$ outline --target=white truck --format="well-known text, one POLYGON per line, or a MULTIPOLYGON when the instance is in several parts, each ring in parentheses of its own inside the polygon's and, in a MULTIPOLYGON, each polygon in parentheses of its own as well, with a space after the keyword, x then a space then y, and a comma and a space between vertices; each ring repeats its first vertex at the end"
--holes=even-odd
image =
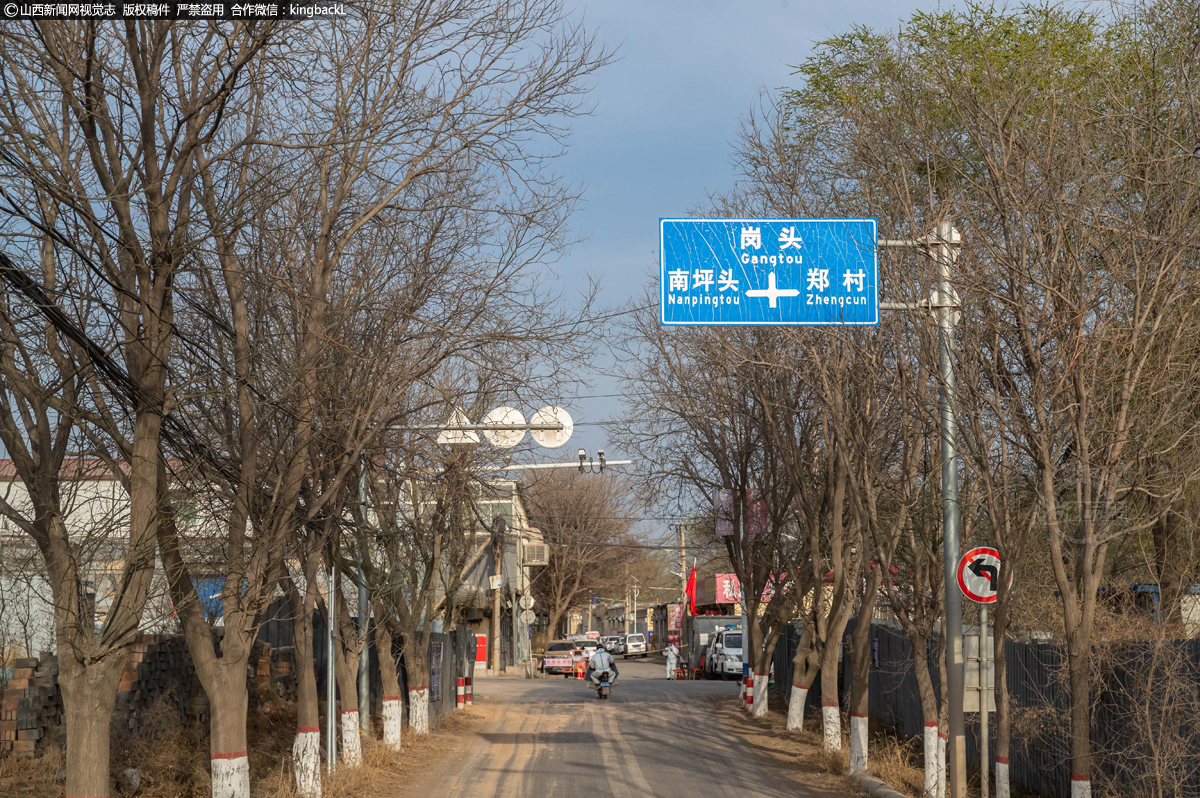
POLYGON ((704 667, 704 674, 706 678, 739 678, 743 672, 743 656, 742 633, 740 629, 719 629, 710 644, 704 667))

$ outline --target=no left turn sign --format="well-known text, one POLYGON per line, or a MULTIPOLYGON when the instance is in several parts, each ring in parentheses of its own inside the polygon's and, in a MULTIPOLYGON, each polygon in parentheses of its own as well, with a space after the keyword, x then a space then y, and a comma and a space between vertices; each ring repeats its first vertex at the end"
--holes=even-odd
POLYGON ((957 569, 957 581, 960 589, 965 596, 973 601, 984 604, 996 602, 1000 568, 1000 558, 997 550, 986 547, 977 547, 964 554, 960 560, 957 569))

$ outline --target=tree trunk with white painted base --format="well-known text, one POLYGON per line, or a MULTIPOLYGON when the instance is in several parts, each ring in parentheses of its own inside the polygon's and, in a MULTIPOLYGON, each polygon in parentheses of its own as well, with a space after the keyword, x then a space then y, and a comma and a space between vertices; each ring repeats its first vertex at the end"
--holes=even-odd
POLYGON ((341 764, 350 767, 359 767, 362 763, 362 752, 357 690, 357 656, 344 655, 335 657, 335 669, 340 695, 340 711, 338 715, 340 723, 341 764))
POLYGON ((938 783, 937 790, 937 794, 938 798, 942 798, 946 792, 946 785, 948 773, 947 760, 947 748, 948 736, 946 732, 939 731, 937 742, 937 755, 938 759, 937 772, 938 783))
POLYGON ((1010 798, 1009 766, 1007 758, 997 756, 994 761, 995 777, 995 798, 1010 798))
POLYGON ((926 798, 936 798, 940 796, 938 792, 940 763, 938 757, 938 725, 936 721, 931 722, 926 721, 923 732, 924 776, 924 782, 923 793, 926 798))
POLYGON ((850 773, 868 769, 868 716, 864 713, 850 712, 850 755, 848 768, 850 773))
POLYGON ((762 718, 767 716, 768 708, 768 695, 769 673, 759 673, 754 675, 754 691, 752 709, 752 716, 758 718, 762 718))
POLYGON ((998 599, 994 606, 993 625, 994 635, 993 658, 995 714, 994 755, 995 798, 1010 798, 1009 776, 1009 765, 1011 726, 1011 716, 1007 686, 1007 662, 1005 642, 1009 613, 1011 589, 1004 578, 1014 559, 1006 557, 1002 562, 1002 569, 998 599))
POLYGON ((838 658, 839 648, 834 645, 827 645, 822 653, 821 674, 822 715, 823 727, 823 748, 828 751, 840 751, 842 747, 842 737, 838 696, 838 658))
MULTIPOLYGON (((816 620, 810 616, 806 623, 793 659, 793 671, 787 725, 787 730, 803 730, 805 708, 808 692, 820 669, 820 651, 816 644, 816 620)), ((820 600, 814 597, 814 603, 820 600)))
POLYGON ((909 622, 905 624, 914 654, 913 671, 918 687, 918 692, 921 703, 924 724, 923 741, 924 771, 924 783, 923 794, 928 798, 939 796, 938 788, 941 778, 940 769, 944 768, 944 760, 939 759, 939 745, 938 740, 940 709, 929 662, 929 638, 924 629, 918 627, 915 623, 909 622))
POLYGON ((427 685, 422 687, 410 687, 408 692, 409 700, 409 717, 411 730, 414 734, 419 736, 428 734, 430 729, 429 722, 429 690, 427 685))
POLYGON ((1090 738, 1090 649, 1088 641, 1090 635, 1080 628, 1073 637, 1068 638, 1067 653, 1070 689, 1070 742, 1071 798, 1091 798, 1091 784, 1090 777, 1092 756, 1090 738))
POLYGON ((405 662, 408 685, 409 715, 409 726, 414 735, 424 735, 429 733, 429 672, 427 656, 424 647, 419 643, 414 643, 405 647, 405 662))
POLYGON ((304 798, 321 798, 320 762, 321 740, 319 730, 304 730, 304 727, 299 727, 293 743, 293 774, 298 794, 304 798))
POLYGON ((850 744, 850 754, 848 762, 848 772, 852 773, 868 769, 868 717, 869 699, 868 684, 871 661, 870 642, 870 624, 871 616, 868 611, 865 618, 860 612, 854 632, 851 636, 851 643, 847 665, 851 673, 851 692, 849 702, 850 744))
POLYGON ((250 783, 247 753, 246 723, 248 696, 246 685, 246 658, 242 657, 239 668, 237 662, 228 663, 222 662, 214 667, 204 686, 208 694, 211 714, 210 729, 211 772, 212 776, 212 798, 250 798, 250 783))
MULTIPOLYGON (((398 677, 397 663, 393 656, 393 636, 387 622, 377 622, 374 627, 376 647, 381 677, 382 737, 384 745, 391 750, 396 751, 401 749, 402 735, 403 702, 398 677)), ((380 619, 386 618, 386 610, 381 602, 375 602, 375 618, 380 619)))
POLYGON ((346 766, 356 767, 362 764, 361 732, 359 710, 351 709, 340 712, 341 730, 341 738, 343 762, 346 766))
POLYGON ((304 584, 304 595, 289 576, 284 581, 292 618, 297 696, 297 728, 293 748, 293 775, 297 791, 301 798, 321 798, 320 764, 321 742, 319 725, 320 713, 313 652, 314 636, 312 619, 315 606, 315 594, 314 581, 310 573, 304 584))
MULTIPOLYGON (((335 676, 339 692, 340 713, 341 763, 348 767, 359 767, 362 763, 361 731, 359 713, 358 676, 359 662, 365 643, 365 635, 360 635, 358 626, 350 614, 348 601, 344 598, 342 574, 338 573, 335 582, 338 600, 335 609, 337 615, 335 628, 337 636, 334 647, 335 676)), ((329 619, 328 605, 320 600, 319 604, 325 617, 329 619)))
POLYGON ((803 731, 804 711, 808 693, 808 688, 793 685, 789 699, 788 715, 787 722, 787 730, 803 731))

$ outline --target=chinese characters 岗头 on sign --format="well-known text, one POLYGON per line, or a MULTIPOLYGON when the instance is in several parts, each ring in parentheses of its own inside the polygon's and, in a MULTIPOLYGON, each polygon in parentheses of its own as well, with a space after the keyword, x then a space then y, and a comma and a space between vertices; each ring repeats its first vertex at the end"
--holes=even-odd
POLYGON ((664 219, 660 221, 660 320, 663 325, 875 325, 879 323, 878 278, 875 219, 825 220, 728 220, 664 219))

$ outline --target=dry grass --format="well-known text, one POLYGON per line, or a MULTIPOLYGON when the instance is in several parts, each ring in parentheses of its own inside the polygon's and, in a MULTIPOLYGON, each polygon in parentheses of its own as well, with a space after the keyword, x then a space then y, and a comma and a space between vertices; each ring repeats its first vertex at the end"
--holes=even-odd
POLYGON ((924 757, 922 743, 916 737, 904 741, 891 733, 882 730, 872 733, 869 745, 869 770, 898 791, 913 798, 920 798, 924 788, 924 757))
POLYGON ((60 747, 54 747, 49 753, 36 759, 5 757, 0 759, 0 796, 17 796, 21 798, 62 798, 64 791, 64 785, 56 780, 56 772, 65 766, 60 747))
MULTIPOLYGON (((184 725, 164 699, 148 713, 145 727, 137 733, 114 742, 111 765, 113 775, 132 766, 140 771, 144 780, 136 798, 209 798, 211 794, 208 729, 184 725)), ((418 739, 406 733, 402 752, 393 752, 372 738, 363 741, 363 767, 338 769, 333 775, 323 775, 322 798, 369 798, 396 794, 404 783, 431 766, 479 716, 470 710, 451 714, 431 735, 418 739)), ((297 798, 292 777, 291 749, 296 725, 295 706, 282 700, 265 697, 248 714, 248 744, 253 798, 297 798)), ((61 746, 53 745, 38 759, 0 758, 0 796, 18 798, 64 798, 65 786, 55 775, 65 764, 61 746)), ((109 794, 117 798, 122 794, 113 783, 109 794)))

